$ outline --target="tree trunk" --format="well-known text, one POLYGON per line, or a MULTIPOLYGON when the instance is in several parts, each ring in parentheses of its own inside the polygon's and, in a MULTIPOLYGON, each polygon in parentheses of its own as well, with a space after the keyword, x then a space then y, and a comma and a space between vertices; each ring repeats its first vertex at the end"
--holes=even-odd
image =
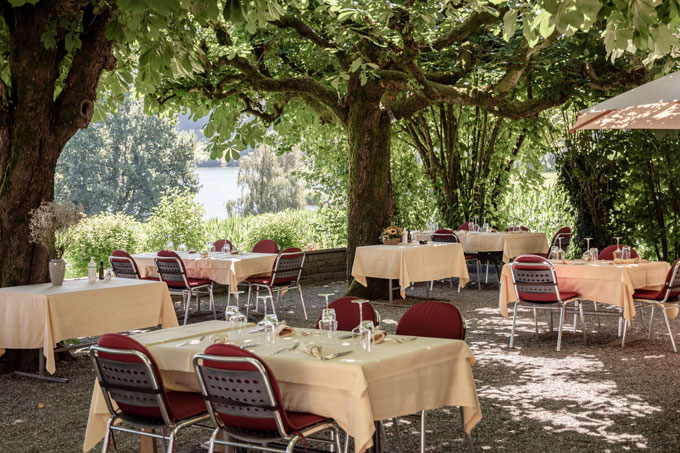
POLYGON ((0 282, 3 287, 47 281, 50 252, 43 247, 30 243, 29 232, 30 212, 45 201, 52 201, 54 197, 54 177, 57 160, 66 143, 79 128, 87 127, 92 116, 97 84, 103 69, 113 69, 116 65, 111 53, 112 43, 106 39, 104 34, 111 12, 105 9, 95 15, 92 6, 47 0, 34 5, 27 5, 17 8, 2 4, 2 11, 10 36, 8 60, 12 85, 7 87, 0 81, 0 282), (70 56, 65 48, 65 37, 63 33, 55 37, 56 45, 46 49, 41 36, 50 25, 60 21, 82 20, 86 19, 84 30, 79 34, 83 45, 70 56), (55 88, 65 61, 72 62, 65 78, 61 79, 63 86, 55 100, 55 88))
MULTIPOLYGON (((379 237, 383 229, 391 224, 393 213, 393 203, 390 168, 390 142, 391 124, 389 116, 380 106, 380 98, 382 91, 377 85, 370 83, 360 89, 350 105, 347 124, 349 160, 348 227, 348 275, 350 275, 357 246, 379 244, 379 237)), ((348 293, 369 298, 383 298, 387 296, 385 280, 370 279, 368 288, 355 284, 349 288, 348 293)))

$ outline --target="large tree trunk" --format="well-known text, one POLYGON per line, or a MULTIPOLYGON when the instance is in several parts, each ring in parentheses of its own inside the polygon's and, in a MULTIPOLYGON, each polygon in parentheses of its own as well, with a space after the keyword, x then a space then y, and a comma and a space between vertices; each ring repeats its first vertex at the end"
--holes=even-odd
MULTIPOLYGON (((350 274, 357 246, 377 244, 382 230, 391 224, 393 213, 393 203, 390 168, 390 140, 391 126, 390 117, 380 104, 381 90, 378 85, 370 82, 358 91, 350 105, 347 123, 349 158, 348 229, 348 274, 350 274)), ((387 297, 385 281, 369 280, 369 288, 354 284, 347 292, 369 298, 383 298, 387 297)))
POLYGON ((52 201, 54 196, 54 177, 57 161, 65 144, 79 128, 87 127, 92 116, 97 83, 103 70, 116 67, 111 53, 112 43, 105 38, 104 32, 111 13, 105 10, 96 16, 91 6, 83 6, 76 2, 67 4, 56 0, 45 0, 37 4, 14 8, 6 4, 2 4, 2 13, 10 33, 9 63, 11 78, 11 87, 0 84, 0 285, 7 286, 47 281, 48 272, 47 263, 51 253, 41 246, 31 244, 29 237, 30 212, 45 201, 52 201), (81 16, 85 25, 80 37, 83 45, 69 57, 65 49, 65 37, 63 33, 55 37, 56 45, 46 49, 41 36, 50 25, 60 20, 80 20, 81 16), (55 98, 55 86, 66 58, 71 58, 71 64, 59 95, 55 98))

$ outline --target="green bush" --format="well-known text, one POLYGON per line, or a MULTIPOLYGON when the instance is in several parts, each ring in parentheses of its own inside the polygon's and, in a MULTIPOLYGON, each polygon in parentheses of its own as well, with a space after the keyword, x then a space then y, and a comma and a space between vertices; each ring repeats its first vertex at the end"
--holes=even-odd
POLYGON ((322 206, 319 210, 315 211, 312 220, 311 226, 313 231, 312 240, 318 247, 323 249, 345 247, 347 246, 347 210, 330 206, 322 206))
POLYGON ((177 189, 173 189, 165 193, 158 205, 153 209, 152 214, 145 226, 147 239, 145 247, 147 251, 156 251, 166 248, 168 241, 172 241, 175 249, 183 242, 188 248, 203 249, 208 239, 205 223, 203 217, 205 211, 202 205, 195 201, 194 195, 188 190, 181 191, 177 189))
POLYGON ((282 250, 289 247, 307 248, 306 244, 314 239, 309 234, 311 221, 314 215, 314 211, 296 210, 287 210, 281 212, 264 214, 255 216, 250 219, 249 226, 243 241, 243 250, 251 250, 254 245, 261 239, 271 239, 277 242, 282 250))
POLYGON ((100 214, 86 218, 73 227, 73 238, 63 257, 70 265, 69 276, 82 276, 87 274, 87 267, 90 257, 94 256, 97 263, 102 260, 108 268, 108 258, 113 249, 122 249, 132 253, 137 252, 144 241, 143 232, 140 224, 131 216, 120 213, 114 214, 100 214))

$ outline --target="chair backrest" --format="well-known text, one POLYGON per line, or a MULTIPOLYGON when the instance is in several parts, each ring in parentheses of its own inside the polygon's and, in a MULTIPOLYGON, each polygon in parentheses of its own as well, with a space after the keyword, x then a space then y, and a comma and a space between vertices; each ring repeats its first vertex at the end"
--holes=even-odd
POLYGON ((517 297, 519 302, 544 303, 553 303, 561 301, 557 280, 553 265, 545 258, 535 255, 522 255, 514 259, 511 265, 512 275, 517 297))
POLYGON ((680 258, 673 263, 667 275, 665 286, 667 291, 667 300, 675 299, 673 298, 680 296, 680 258))
POLYGON ((273 265, 272 274, 272 284, 275 285, 298 282, 300 278, 304 263, 305 258, 305 254, 301 249, 293 247, 280 252, 273 265))
POLYGON ((275 376, 266 363, 255 354, 234 345, 224 344, 215 344, 208 347, 204 353, 194 356, 193 362, 196 375, 213 423, 228 430, 232 428, 241 430, 267 432, 278 431, 281 436, 286 436, 288 430, 291 426, 282 403, 281 393, 275 376))
MULTIPOLYGON (((360 319, 359 305, 351 301, 361 299, 361 297, 346 296, 335 300, 329 303, 329 307, 335 310, 338 325, 337 329, 343 331, 350 331, 359 325, 360 319)), ((372 320, 377 327, 380 321, 379 316, 371 304, 367 302, 363 304, 362 310, 363 320, 372 320)), ((316 328, 319 328, 319 323, 321 319, 321 314, 316 323, 316 328)))
POLYGON ((122 250, 114 250, 109 257, 110 264, 117 278, 121 278, 140 279, 140 275, 134 259, 126 252, 122 250))
POLYGON ((566 252, 569 246, 571 239, 572 234, 570 227, 563 227, 556 232, 551 242, 551 247, 555 246, 559 247, 561 242, 561 248, 566 252))
POLYGON ((469 231, 470 221, 466 221, 457 228, 458 231, 464 231, 462 230, 469 231))
POLYGON ((229 251, 232 251, 234 248, 232 243, 227 239, 219 239, 213 243, 214 248, 215 246, 215 251, 219 252, 220 251, 222 250, 226 243, 227 246, 228 244, 229 251))
POLYGON ((115 401, 121 412, 125 415, 158 419, 169 425, 175 418, 166 403, 164 388, 161 377, 154 359, 147 349, 133 338, 119 334, 106 334, 99 338, 98 345, 93 345, 90 349, 90 356, 94 366, 96 376, 103 391, 108 409, 112 415, 116 414, 111 401, 115 401))
POLYGON ((419 303, 408 309, 402 316, 396 328, 396 334, 401 335, 405 335, 465 340, 466 330, 466 323, 459 310, 454 305, 445 302, 431 301, 419 303))
MULTIPOLYGON (((505 229, 505 232, 516 231, 514 226, 510 226, 505 229)), ((530 231, 528 227, 521 225, 519 227, 521 231, 530 231)))
MULTIPOLYGON (((613 260, 613 252, 617 249, 617 245, 611 245, 604 248, 599 254, 598 259, 603 260, 613 260)), ((631 258, 638 258, 639 256, 635 249, 631 248, 631 258)), ((620 244, 619 248, 623 249, 627 245, 620 244)))
POLYGON ((162 281, 166 282, 168 286, 179 288, 189 288, 189 284, 187 278, 186 269, 182 260, 176 252, 167 250, 158 251, 155 262, 159 276, 162 281))
POLYGON ((439 229, 432 234, 431 238, 433 242, 441 242, 458 243, 460 242, 458 237, 452 230, 446 229, 439 229))
POLYGON ((253 247, 252 252, 255 253, 279 253, 280 249, 278 245, 274 240, 268 239, 264 239, 257 242, 253 247))

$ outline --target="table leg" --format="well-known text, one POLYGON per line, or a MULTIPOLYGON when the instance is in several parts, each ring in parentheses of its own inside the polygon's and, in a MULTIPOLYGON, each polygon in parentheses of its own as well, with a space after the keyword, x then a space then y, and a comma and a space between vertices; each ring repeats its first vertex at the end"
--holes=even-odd
POLYGON ((64 378, 49 376, 45 373, 45 357, 43 353, 43 348, 39 348, 39 362, 38 366, 39 370, 38 374, 18 371, 15 371, 15 374, 25 377, 44 380, 51 382, 60 383, 67 383, 70 381, 66 378, 64 378))
POLYGON ((388 302, 391 303, 393 302, 393 293, 392 278, 388 279, 388 302))
POLYGON ((375 426, 375 430, 373 436, 373 446, 367 450, 367 453, 380 453, 382 446, 381 430, 380 421, 374 422, 375 426))

